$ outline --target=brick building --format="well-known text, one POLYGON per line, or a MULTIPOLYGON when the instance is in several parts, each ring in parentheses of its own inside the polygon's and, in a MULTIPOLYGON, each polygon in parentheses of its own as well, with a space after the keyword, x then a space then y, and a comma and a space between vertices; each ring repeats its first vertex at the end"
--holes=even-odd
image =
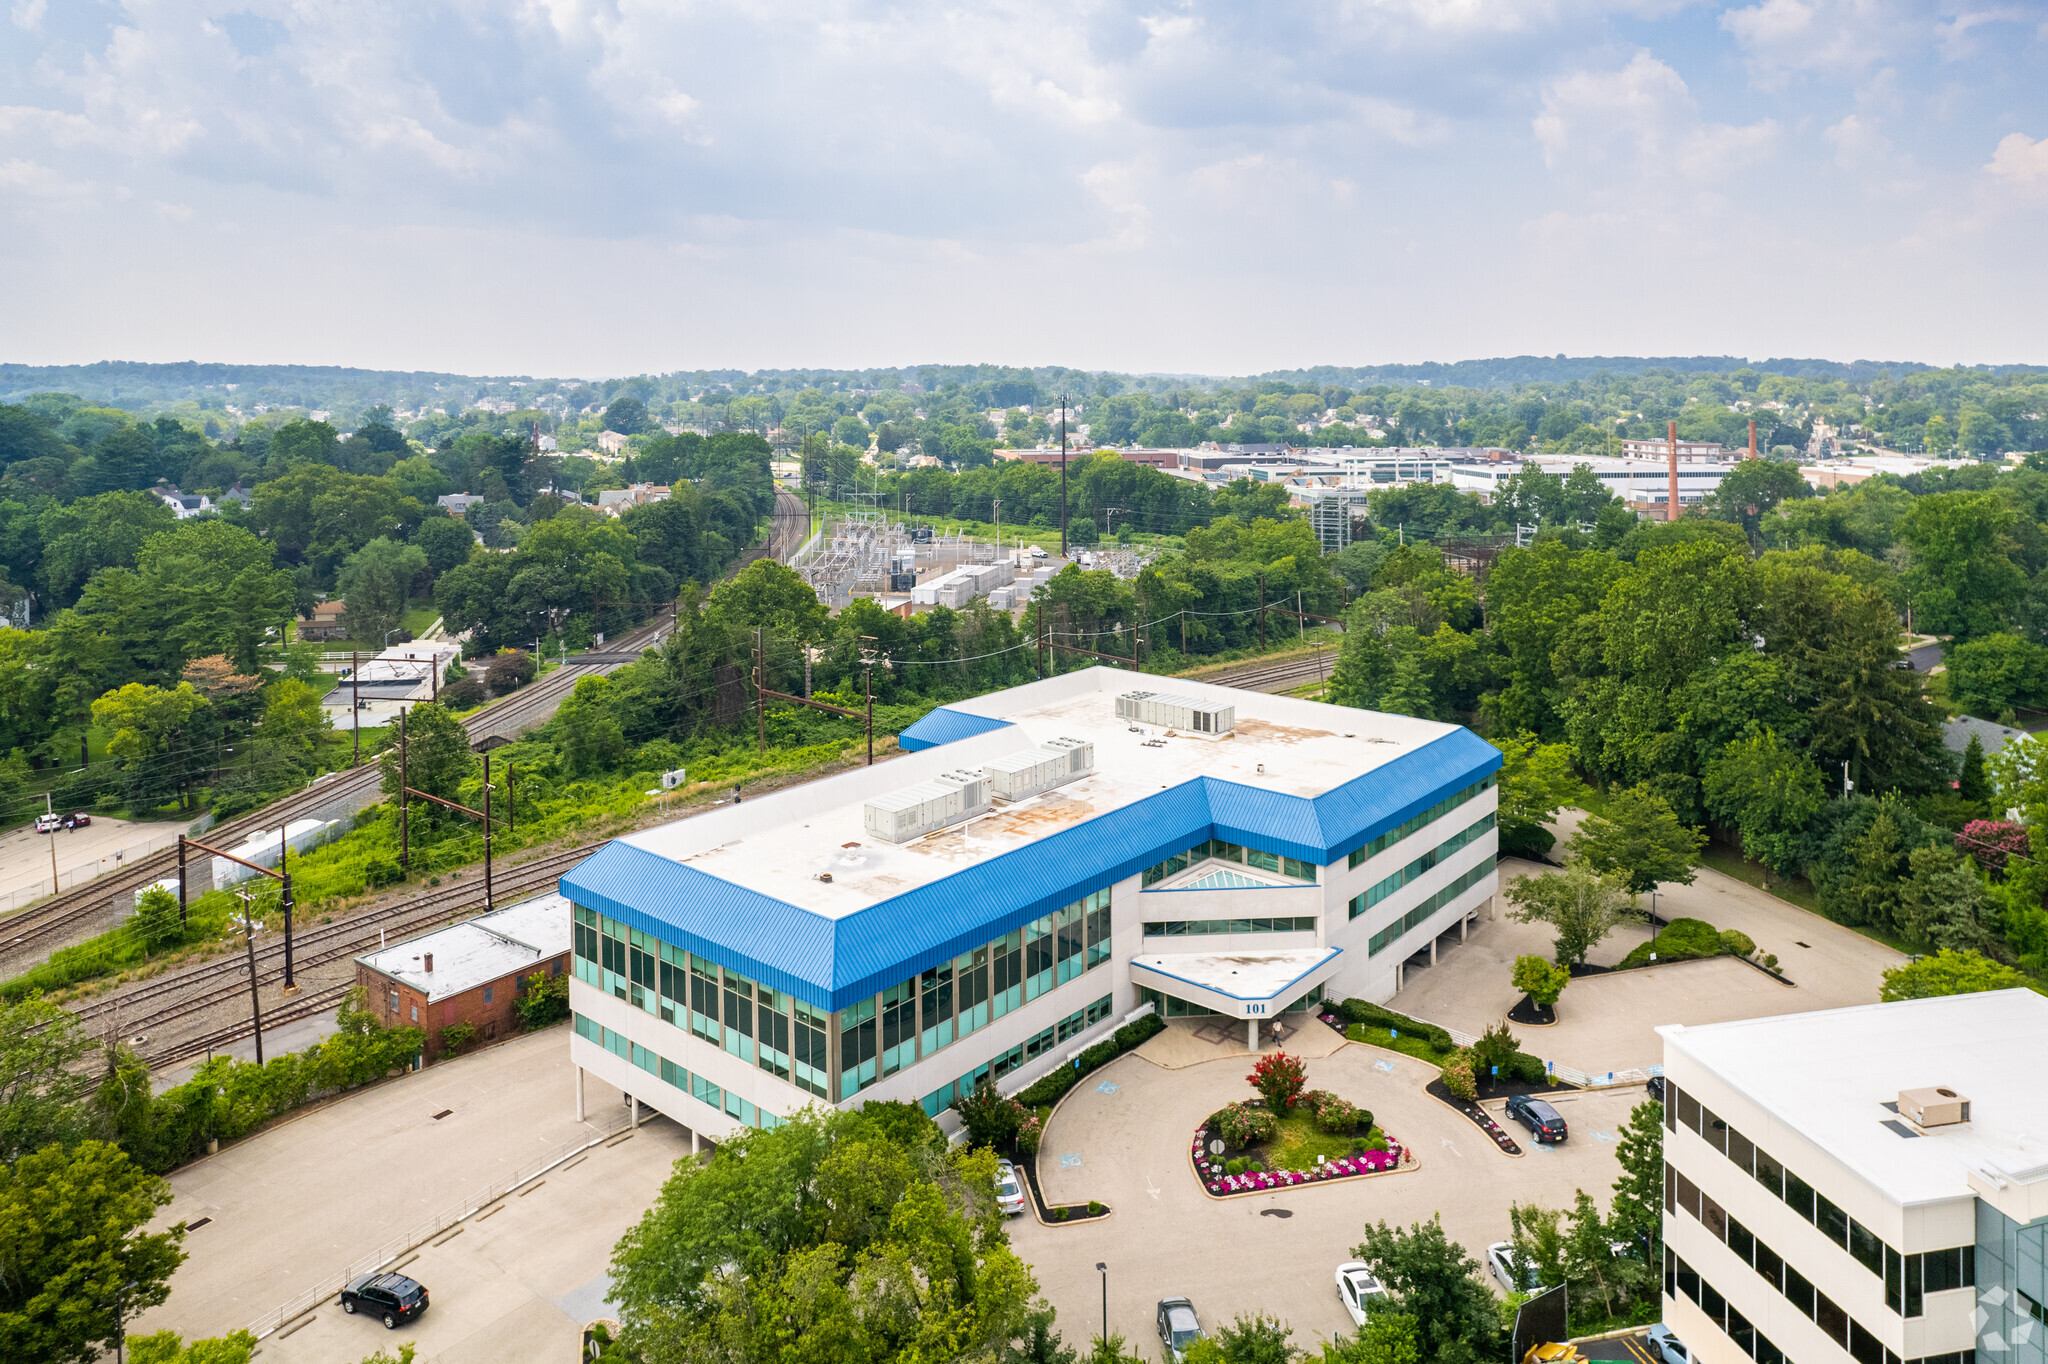
POLYGON ((515 1032, 519 1023, 513 1002, 528 976, 538 971, 557 978, 569 969, 571 946, 570 904, 560 895, 548 894, 356 957, 357 982, 365 991, 365 1007, 377 1011, 389 1026, 417 1025, 426 1030, 425 1057, 430 1063, 442 1054, 441 1029, 463 1021, 476 1025, 484 1042, 515 1032))

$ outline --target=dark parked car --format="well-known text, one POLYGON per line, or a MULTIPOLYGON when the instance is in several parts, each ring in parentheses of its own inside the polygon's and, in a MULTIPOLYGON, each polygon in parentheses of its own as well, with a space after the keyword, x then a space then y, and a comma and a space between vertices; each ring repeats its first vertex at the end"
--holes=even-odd
POLYGON ((68 830, 90 826, 92 821, 90 814, 82 811, 77 811, 63 817, 61 828, 68 830))
POLYGON ((413 1320, 428 1308, 428 1293, 424 1286, 409 1277, 394 1273, 364 1275, 351 1282, 342 1292, 340 1300, 343 1311, 349 1314, 362 1313, 380 1319, 387 1329, 395 1329, 400 1322, 413 1320))
POLYGON ((1660 1102, 1664 1102, 1666 1094, 1665 1078, 1661 1075, 1650 1076, 1646 1084, 1646 1090, 1650 1097, 1660 1102))
POLYGON ((1514 1095, 1507 1100, 1506 1110, 1508 1115, 1521 1122, 1538 1142, 1561 1142, 1566 1139, 1568 1131, 1566 1122, 1553 1106, 1541 1099, 1523 1095, 1514 1095))

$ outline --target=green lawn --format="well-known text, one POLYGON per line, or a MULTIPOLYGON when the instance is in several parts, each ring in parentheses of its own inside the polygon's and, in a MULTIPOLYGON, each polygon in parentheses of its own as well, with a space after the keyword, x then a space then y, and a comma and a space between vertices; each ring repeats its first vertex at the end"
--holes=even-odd
POLYGON ((1368 1134, 1334 1134, 1322 1132, 1316 1127, 1313 1115, 1303 1110, 1292 1110, 1281 1117, 1279 1134, 1258 1152, 1270 1170, 1308 1170, 1314 1167, 1318 1155, 1330 1160, 1348 1157, 1358 1149, 1360 1142, 1382 1134, 1376 1126, 1368 1134))
POLYGON ((1396 1037, 1386 1028, 1354 1023, 1347 1026, 1344 1034, 1350 1040, 1401 1052, 1441 1068, 1443 1058, 1422 1037, 1405 1035, 1396 1037))

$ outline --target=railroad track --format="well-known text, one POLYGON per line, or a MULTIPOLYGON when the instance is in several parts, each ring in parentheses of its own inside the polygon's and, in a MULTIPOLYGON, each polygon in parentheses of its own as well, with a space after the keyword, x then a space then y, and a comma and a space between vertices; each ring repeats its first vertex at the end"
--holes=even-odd
MULTIPOLYGON (((222 1050, 250 1036, 252 1028, 248 1022, 241 1022, 188 1039, 182 1040, 143 1054, 144 1061, 153 1069, 159 1070, 222 1050)), ((266 1030, 321 1014, 339 1006, 351 987, 345 984, 323 990, 266 1012, 263 1019, 266 1030)))
MULTIPOLYGON (((0 921, 0 960, 54 944, 83 918, 105 913, 117 895, 177 874, 176 849, 152 853, 0 921)), ((596 660, 581 663, 582 655, 572 655, 567 664, 501 701, 464 719, 473 744, 492 738, 510 740, 546 721, 582 676, 606 673, 638 657, 641 650, 656 642, 669 622, 658 620, 615 640, 596 660)), ((216 846, 234 846, 254 832, 283 826, 311 811, 366 794, 381 784, 381 772, 374 762, 326 776, 302 790, 280 798, 261 809, 214 826, 205 839, 216 846)))
MULTIPOLYGON (((55 948, 85 920, 107 913, 116 897, 177 873, 177 853, 172 849, 153 853, 0 920, 0 961, 55 948)), ((658 643, 671 622, 659 616, 593 653, 570 656, 565 664, 530 685, 464 719, 472 744, 511 740, 546 721, 583 676, 606 674, 638 658, 643 650, 658 643)), ((361 767, 323 776, 306 789, 281 797, 262 808, 214 826, 206 840, 217 846, 235 846, 253 832, 278 827, 339 801, 363 796, 382 782, 377 764, 368 763, 361 767)), ((734 574, 755 558, 771 556, 784 561, 800 547, 808 533, 809 518, 803 499, 778 487, 771 530, 762 547, 734 566, 734 574)))
POLYGON ((1262 692, 1283 692, 1328 677, 1336 664, 1336 650, 1323 651, 1317 656, 1290 659, 1279 663, 1256 663, 1205 676, 1197 680, 1215 684, 1262 692))
MULTIPOLYGON (((189 1013, 245 998, 249 987, 247 955, 230 953, 213 960, 167 974, 113 996, 87 1001, 72 1008, 88 1033, 144 1038, 189 1013)), ((422 930, 466 917, 483 906, 481 879, 439 889, 331 924, 312 926, 294 935, 295 974, 361 955, 391 936, 402 939, 422 930)), ((494 873, 494 900, 500 904, 555 885, 561 874, 603 846, 592 844, 547 855, 494 873)), ((159 1066, 170 1053, 195 1054, 250 1035, 251 1025, 241 1021, 198 1039, 175 1039, 152 1051, 146 1041, 135 1045, 147 1061, 159 1066)), ((298 1000, 264 1007, 265 1027, 320 1012, 338 1002, 351 984, 346 982, 298 1000), (314 998, 326 1001, 318 1007, 307 1007, 314 998)), ((283 945, 281 934, 265 933, 256 948, 258 989, 267 989, 282 977, 283 945)))

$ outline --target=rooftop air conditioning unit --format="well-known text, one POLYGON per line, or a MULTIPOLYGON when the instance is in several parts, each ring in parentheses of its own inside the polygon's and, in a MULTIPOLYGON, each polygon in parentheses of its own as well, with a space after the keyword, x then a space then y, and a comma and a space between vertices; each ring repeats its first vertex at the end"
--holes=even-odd
POLYGON ((989 780, 981 771, 953 770, 927 781, 872 799, 863 806, 864 829, 874 837, 892 843, 902 843, 921 835, 985 812, 990 803, 989 780))
POLYGON ((1118 718, 1153 724, 1193 734, 1219 735, 1229 733, 1234 729, 1234 705, 1216 705, 1180 696, 1140 691, 1120 694, 1116 700, 1116 714, 1118 718))
POLYGON ((1929 1128, 1970 1122, 1970 1100, 1943 1086, 1899 1091, 1897 1107, 1900 1114, 1922 1128, 1929 1128))
POLYGON ((1012 802, 1022 800, 1077 778, 1092 768, 1092 743, 1064 737, 1045 743, 1033 749, 1005 755, 985 764, 993 798, 1012 802))

